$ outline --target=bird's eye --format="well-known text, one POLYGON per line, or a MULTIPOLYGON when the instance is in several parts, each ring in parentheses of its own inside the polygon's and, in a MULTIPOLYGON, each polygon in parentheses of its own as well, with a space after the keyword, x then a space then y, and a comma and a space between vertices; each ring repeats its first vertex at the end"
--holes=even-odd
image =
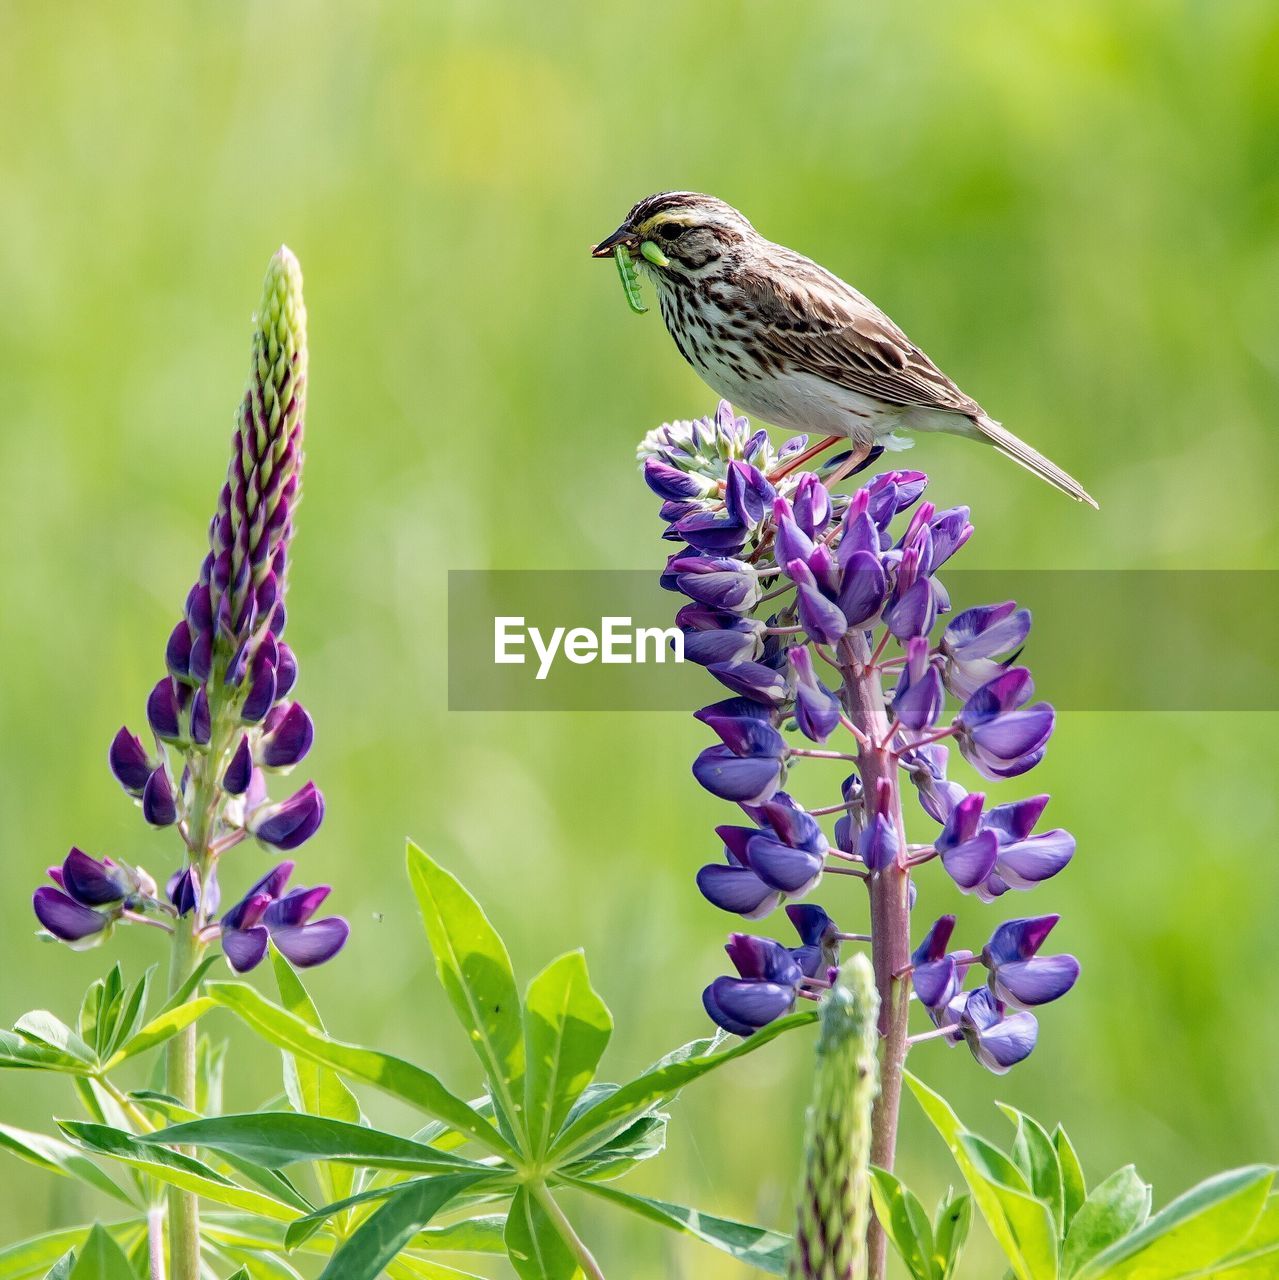
POLYGON ((657 234, 664 240, 669 242, 673 241, 683 234, 688 228, 683 225, 668 222, 660 225, 657 230, 657 234))

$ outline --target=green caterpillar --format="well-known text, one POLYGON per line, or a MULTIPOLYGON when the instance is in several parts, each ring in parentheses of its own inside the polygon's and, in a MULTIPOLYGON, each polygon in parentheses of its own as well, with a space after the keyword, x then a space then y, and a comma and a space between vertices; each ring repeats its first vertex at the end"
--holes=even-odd
POLYGON ((643 302, 640 288, 638 270, 626 244, 618 243, 614 249, 614 258, 629 308, 637 314, 644 314, 648 309, 643 302))

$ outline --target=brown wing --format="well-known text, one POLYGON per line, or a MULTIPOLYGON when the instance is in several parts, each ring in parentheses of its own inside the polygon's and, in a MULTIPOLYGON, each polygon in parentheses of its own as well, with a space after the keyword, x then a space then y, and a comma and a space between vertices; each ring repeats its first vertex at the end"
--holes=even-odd
POLYGON ((781 246, 769 246, 770 272, 747 268, 738 279, 771 344, 798 368, 849 389, 893 405, 925 407, 968 415, 981 415, 981 406, 962 392, 892 320, 856 290, 810 260, 781 246))

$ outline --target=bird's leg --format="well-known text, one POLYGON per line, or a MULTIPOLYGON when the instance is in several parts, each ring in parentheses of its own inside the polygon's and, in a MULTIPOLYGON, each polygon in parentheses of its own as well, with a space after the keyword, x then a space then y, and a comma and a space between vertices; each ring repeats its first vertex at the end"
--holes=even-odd
POLYGON ((775 483, 803 465, 811 459, 830 448, 845 437, 837 435, 831 435, 824 438, 815 445, 803 451, 769 474, 767 478, 771 483, 775 483))
POLYGON ((838 483, 853 473, 867 461, 871 453, 871 446, 866 444, 856 446, 825 482, 827 490, 833 490, 838 483))

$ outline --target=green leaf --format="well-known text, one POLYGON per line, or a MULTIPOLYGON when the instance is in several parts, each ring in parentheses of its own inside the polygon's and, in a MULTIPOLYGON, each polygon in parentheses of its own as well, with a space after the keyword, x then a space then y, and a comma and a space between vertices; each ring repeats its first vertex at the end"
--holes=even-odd
MULTIPOLYGON (((413 1184, 438 1180, 438 1175, 429 1175, 407 1181, 391 1182, 369 1187, 338 1202, 324 1206, 294 1220, 285 1231, 287 1248, 294 1249, 312 1237, 331 1219, 356 1206, 385 1201, 413 1184)), ((513 1175, 507 1167, 481 1169, 484 1175, 482 1181, 466 1195, 459 1197, 464 1200, 473 1195, 491 1196, 512 1193, 513 1175)))
POLYGON ((413 1247, 435 1252, 466 1252, 486 1254, 502 1254, 506 1252, 504 1241, 505 1215, 484 1215, 462 1220, 447 1226, 426 1228, 414 1238, 413 1247))
POLYGON ((213 1115, 221 1113, 223 1106, 223 1078, 228 1045, 226 1039, 215 1043, 208 1035, 201 1035, 197 1040, 197 1052, 195 1110, 199 1115, 213 1115))
POLYGON ((1087 1186, 1081 1163, 1073 1144, 1062 1126, 1058 1125, 1053 1134, 1053 1143, 1058 1155, 1063 1181, 1065 1227, 1069 1227, 1075 1215, 1087 1198, 1087 1186))
POLYGON ((1238 1248, 1221 1260, 1211 1271, 1211 1280, 1272 1280, 1279 1270, 1279 1194, 1271 1192, 1262 1214, 1249 1235, 1238 1248))
POLYGON ((465 1170, 484 1171, 485 1167, 463 1157, 359 1124, 288 1112, 268 1112, 212 1117, 179 1124, 139 1138, 139 1143, 169 1146, 199 1146, 234 1155, 269 1168, 281 1168, 294 1163, 318 1160, 418 1172, 459 1172, 465 1170))
POLYGON ((511 1140, 526 1128, 520 1121, 523 1101, 525 1063, 520 1004, 508 952, 479 905, 455 877, 445 871, 410 841, 407 853, 409 878, 417 899, 434 956, 438 977, 484 1068, 497 1109, 498 1122, 511 1140))
POLYGON ((521 1280, 573 1280, 581 1275, 580 1267, 543 1206, 529 1191, 527 1187, 521 1186, 514 1196, 507 1218, 504 1239, 509 1260, 521 1280))
POLYGON ((785 1275, 792 1244, 792 1237, 764 1228, 706 1214, 694 1209, 627 1193, 609 1184, 570 1179, 571 1185, 656 1223, 689 1234, 766 1274, 785 1275))
POLYGON ((102 1125, 78 1122, 60 1121, 60 1128, 84 1146, 138 1169, 167 1184, 201 1195, 214 1202, 260 1214, 279 1221, 288 1221, 295 1216, 296 1210, 275 1198, 239 1185, 196 1159, 160 1146, 148 1145, 131 1134, 102 1125))
POLYGON ((0 1147, 8 1150, 22 1158, 47 1170, 77 1179, 128 1205, 134 1202, 108 1175, 76 1148, 58 1138, 5 1125, 0 1125, 0 1147))
POLYGON ((69 1250, 53 1267, 46 1275, 45 1280, 68 1280, 75 1265, 76 1257, 74 1250, 69 1250))
POLYGON ((99 1056, 105 1058, 110 1056, 138 1031, 145 1019, 150 990, 155 972, 155 966, 149 966, 121 1004, 121 1010, 109 1042, 99 1046, 99 1056))
POLYGON ((76 1074, 87 1074, 93 1067, 73 1055, 40 1043, 30 1041, 11 1031, 0 1031, 0 1068, 44 1070, 76 1074))
POLYGON ((434 1075, 401 1059, 359 1046, 334 1040, 262 997, 255 989, 243 983, 217 982, 208 984, 208 997, 234 1011, 244 1022, 270 1043, 341 1072, 348 1077, 370 1083, 424 1111, 510 1161, 518 1158, 515 1151, 490 1123, 461 1099, 449 1092, 434 1075))
MULTIPOLYGON (((321 1116, 358 1125, 362 1119, 359 1103, 336 1072, 286 1051, 283 1055, 286 1094, 295 1110, 314 1116, 321 1116)), ((318 1011, 300 979, 287 960, 272 943, 270 948, 273 967, 283 1006, 321 1033, 325 1030, 318 1011)), ((356 1171, 350 1167, 324 1162, 317 1167, 316 1174, 323 1198, 328 1201, 336 1201, 349 1195, 355 1188, 356 1171)))
POLYGON ((77 1255, 76 1265, 70 1274, 70 1280, 137 1280, 125 1254, 106 1229, 95 1224, 77 1255))
POLYGON ((488 1175, 481 1173, 460 1173, 410 1182, 396 1189, 376 1211, 368 1217, 336 1251, 322 1273, 320 1280, 374 1280, 450 1200, 488 1175))
MULTIPOLYGON (((75 1228, 61 1229, 0 1248, 0 1276, 5 1280, 39 1280, 71 1250, 80 1248, 89 1233, 90 1227, 80 1226, 75 1228)), ((110 1225, 106 1229, 121 1247, 129 1248, 146 1235, 146 1220, 134 1219, 110 1225)))
POLYGON ((201 997, 159 1014, 117 1049, 105 1064, 103 1070, 108 1073, 114 1070, 127 1060, 166 1042, 197 1020, 214 1007, 214 1002, 206 997, 201 997))
POLYGON ((1062 1273, 1069 1278, 1098 1253, 1138 1228, 1146 1221, 1151 1205, 1151 1187, 1139 1177, 1134 1166, 1130 1165, 1117 1171, 1097 1186, 1078 1211, 1067 1234, 1062 1257, 1062 1273))
POLYGON ((616 1178, 634 1168, 636 1164, 660 1154, 665 1148, 669 1117, 663 1111, 645 1115, 601 1147, 595 1149, 586 1157, 563 1168, 565 1175, 596 1180, 616 1178))
POLYGON ((1049 1280, 1057 1275, 1056 1240, 1048 1207, 1031 1196, 1025 1179, 1005 1155, 968 1133, 947 1102, 908 1071, 903 1076, 926 1115, 948 1146, 983 1216, 1019 1280, 1049 1280))
POLYGON ((873 1207, 881 1226, 906 1266, 914 1280, 941 1280, 942 1272, 935 1262, 935 1248, 932 1226, 923 1205, 915 1194, 892 1173, 884 1169, 871 1166, 871 1195, 873 1207))
POLYGON ((253 1280, 247 1267, 241 1267, 238 1271, 228 1278, 228 1280, 253 1280))
POLYGON ((44 1010, 33 1010, 23 1015, 14 1025, 14 1031, 27 1041, 50 1049, 90 1066, 96 1063, 96 1056, 85 1041, 51 1012, 44 1010))
POLYGON ((959 1137, 959 1143, 967 1157, 969 1165, 994 1193, 1016 1245, 1015 1251, 1007 1255, 1015 1270, 1019 1266, 1025 1270, 1025 1280, 1057 1280, 1059 1258, 1059 1239, 1051 1204, 1035 1195, 1026 1178, 1007 1155, 980 1136, 965 1133, 959 1137))
POLYGON ((79 1032, 83 1040, 93 1048, 96 1057, 102 1057, 106 1046, 114 1035, 119 1019, 124 984, 121 966, 116 963, 104 978, 99 979, 91 985, 82 1004, 79 1021, 79 1032))
POLYGON ((591 986, 582 951, 573 951, 554 960, 528 985, 523 1016, 526 1052, 525 1111, 531 1154, 539 1158, 546 1153, 575 1101, 592 1080, 612 1032, 613 1023, 608 1008, 591 986))
POLYGON ((427 1259, 408 1254, 402 1254, 387 1269, 387 1275, 393 1280, 485 1280, 485 1278, 427 1259))
POLYGON ((1034 1196, 1048 1204, 1053 1217, 1055 1238, 1059 1241, 1064 1234, 1064 1178, 1056 1148, 1048 1134, 1037 1121, 1014 1108, 998 1103, 999 1110, 1015 1125, 1016 1131, 1011 1155, 1014 1163, 1024 1175, 1034 1196))
POLYGON ((223 958, 221 951, 215 951, 205 956, 182 985, 170 997, 158 1012, 157 1017, 166 1014, 185 1004, 200 985, 209 970, 223 958))
POLYGON ((953 1275, 971 1227, 973 1198, 967 1194, 954 1192, 949 1187, 946 1194, 939 1203, 934 1223, 934 1239, 935 1243, 934 1262, 939 1269, 942 1280, 948 1280, 953 1275))
POLYGON ((1178 1280, 1211 1273, 1211 1268, 1239 1245, 1255 1227, 1265 1207, 1275 1172, 1266 1166, 1251 1166, 1213 1176, 1180 1196, 1134 1232, 1097 1255, 1077 1273, 1079 1280, 1178 1280))
POLYGON ((754 1052, 786 1032, 813 1023, 819 1015, 813 1010, 793 1014, 773 1022, 727 1050, 688 1057, 657 1065, 588 1108, 571 1121, 553 1146, 551 1153, 558 1165, 566 1164, 607 1142, 645 1113, 664 1103, 691 1081, 736 1059, 754 1052))

